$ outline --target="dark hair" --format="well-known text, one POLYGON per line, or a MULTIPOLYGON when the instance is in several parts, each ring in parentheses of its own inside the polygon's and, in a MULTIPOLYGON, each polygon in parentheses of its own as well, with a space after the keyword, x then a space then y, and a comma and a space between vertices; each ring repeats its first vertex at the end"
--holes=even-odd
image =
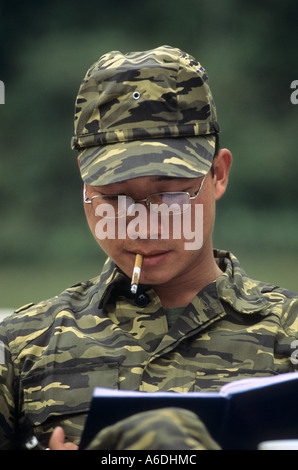
POLYGON ((218 153, 220 148, 219 135, 217 132, 215 135, 215 149, 214 158, 216 157, 218 153))
MULTIPOLYGON (((219 135, 217 132, 215 135, 215 150, 213 160, 214 162, 214 160, 216 157, 220 149, 219 135)), ((214 167, 212 162, 211 170, 210 168, 212 176, 213 178, 214 176, 214 167)))

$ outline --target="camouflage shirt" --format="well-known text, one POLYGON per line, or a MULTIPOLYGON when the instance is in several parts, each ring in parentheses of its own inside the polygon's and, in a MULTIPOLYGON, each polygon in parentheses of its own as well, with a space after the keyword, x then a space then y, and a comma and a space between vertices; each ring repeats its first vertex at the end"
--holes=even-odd
POLYGON ((79 443, 94 386, 145 391, 216 391, 226 382, 253 376, 267 376, 293 371, 296 367, 291 359, 294 341, 298 336, 298 295, 270 284, 252 280, 243 272, 237 259, 230 253, 215 250, 215 256, 224 274, 200 291, 169 329, 166 314, 155 291, 147 286, 140 286, 141 290, 136 299, 128 294, 130 280, 108 259, 101 274, 93 280, 75 285, 52 299, 19 309, 2 323, 0 340, 5 344, 5 363, 0 366, 0 448, 11 448, 21 439, 20 433, 30 425, 42 443, 46 445, 50 434, 55 426, 62 425, 68 441, 79 443))

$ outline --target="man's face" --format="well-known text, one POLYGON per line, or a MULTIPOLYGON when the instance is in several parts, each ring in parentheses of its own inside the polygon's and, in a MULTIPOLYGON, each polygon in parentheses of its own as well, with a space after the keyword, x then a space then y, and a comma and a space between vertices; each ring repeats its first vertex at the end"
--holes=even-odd
MULTIPOLYGON (((103 225, 103 219, 96 216, 91 204, 85 204, 85 211, 90 228, 97 242, 127 276, 131 277, 137 252, 143 255, 143 261, 140 280, 141 283, 153 285, 164 285, 177 281, 181 286, 189 279, 193 279, 194 274, 198 272, 198 265, 202 266, 212 251, 212 242, 211 238, 214 223, 215 207, 215 200, 219 198, 223 192, 219 190, 217 173, 215 165, 215 177, 209 171, 207 175, 199 195, 196 199, 192 200, 187 220, 190 225, 187 233, 194 232, 194 237, 201 238, 195 232, 199 230, 202 235, 202 243, 193 249, 185 249, 190 246, 189 234, 185 238, 186 228, 183 223, 184 214, 177 216, 169 215, 169 231, 166 238, 162 215, 154 226, 150 225, 150 209, 143 203, 142 217, 138 217, 138 230, 139 238, 134 239, 131 232, 131 227, 135 227, 132 217, 125 217, 126 235, 122 239, 117 238, 118 224, 124 222, 117 219, 107 222, 115 224, 115 236, 102 239, 97 238, 99 224, 103 225), (173 225, 179 223, 175 217, 179 217, 181 225, 180 237, 174 238, 173 225), (203 208, 202 212, 198 211, 199 207, 203 208)), ((176 178, 171 179, 154 176, 146 176, 104 186, 86 186, 86 195, 89 199, 93 196, 100 194, 109 195, 126 195, 135 200, 143 199, 152 194, 163 192, 186 191, 193 197, 198 190, 203 178, 185 179, 176 178)))

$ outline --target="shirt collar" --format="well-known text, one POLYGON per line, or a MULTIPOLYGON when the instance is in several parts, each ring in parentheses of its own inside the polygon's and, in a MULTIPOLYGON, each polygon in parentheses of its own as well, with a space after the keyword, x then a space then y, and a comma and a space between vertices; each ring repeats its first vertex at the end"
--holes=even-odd
POLYGON ((258 286, 258 282, 249 278, 242 268, 237 258, 232 253, 219 250, 214 250, 214 256, 224 272, 221 276, 217 278, 216 283, 218 297, 232 306, 234 310, 244 314, 258 313, 263 313, 269 307, 270 303, 262 293, 258 286))
POLYGON ((112 290, 118 285, 123 283, 127 283, 127 277, 118 267, 111 258, 107 258, 106 262, 104 264, 101 275, 100 274, 98 282, 99 286, 98 292, 99 304, 99 308, 103 307, 103 306, 108 299, 112 290))
MULTIPOLYGON (((258 287, 257 282, 249 278, 242 268, 238 260, 232 253, 221 250, 214 250, 214 256, 221 269, 224 271, 222 275, 218 277, 216 281, 205 287, 198 295, 199 297, 204 292, 209 292, 213 298, 215 296, 220 300, 228 303, 235 310, 243 314, 260 313, 266 310, 270 304, 258 287)), ((112 290, 117 286, 117 290, 121 286, 124 290, 126 296, 130 297, 130 280, 117 266, 109 257, 105 263, 101 274, 98 279, 99 283, 98 295, 99 301, 99 307, 103 306, 108 298, 112 290)))

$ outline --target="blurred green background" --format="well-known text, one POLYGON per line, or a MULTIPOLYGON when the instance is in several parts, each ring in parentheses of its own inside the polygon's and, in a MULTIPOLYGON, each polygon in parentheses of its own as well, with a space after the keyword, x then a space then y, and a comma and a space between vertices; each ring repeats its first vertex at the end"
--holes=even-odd
POLYGON ((5 105, 0 105, 0 211, 1 217, 0 240, 0 308, 13 307, 52 296, 74 283, 97 275, 105 258, 89 231, 82 208, 82 187, 77 167, 76 154, 69 149, 73 126, 74 101, 81 81, 88 67, 103 53, 117 49, 123 52, 148 49, 164 44, 169 44, 185 50, 199 59, 208 72, 222 130, 221 145, 230 148, 234 158, 228 191, 218 203, 214 239, 214 246, 235 252, 249 275, 297 290, 298 235, 297 198, 297 178, 298 170, 297 147, 298 106, 291 103, 291 82, 298 79, 298 33, 297 29, 298 3, 294 0, 212 0, 188 0, 108 1, 0 0, 0 78, 5 84, 5 105))

